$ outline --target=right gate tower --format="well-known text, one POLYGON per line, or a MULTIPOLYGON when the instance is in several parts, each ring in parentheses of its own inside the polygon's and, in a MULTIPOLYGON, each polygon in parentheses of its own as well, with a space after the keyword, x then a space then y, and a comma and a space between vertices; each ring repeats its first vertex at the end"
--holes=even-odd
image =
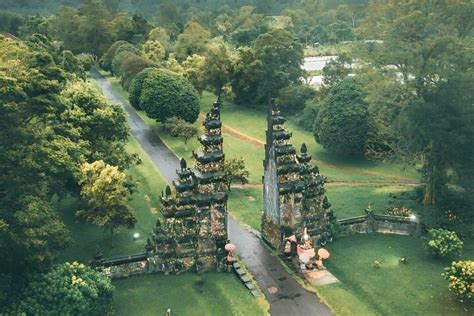
POLYGON ((262 217, 262 235, 273 247, 282 249, 285 239, 293 235, 300 239, 306 230, 313 240, 313 245, 323 245, 332 240, 331 227, 336 220, 325 193, 324 183, 326 179, 320 174, 317 166, 311 163, 311 156, 307 154, 306 144, 302 144, 299 155, 290 141, 292 134, 284 128, 285 118, 281 116, 273 99, 268 108, 264 168, 263 186, 264 204, 264 211, 262 217))

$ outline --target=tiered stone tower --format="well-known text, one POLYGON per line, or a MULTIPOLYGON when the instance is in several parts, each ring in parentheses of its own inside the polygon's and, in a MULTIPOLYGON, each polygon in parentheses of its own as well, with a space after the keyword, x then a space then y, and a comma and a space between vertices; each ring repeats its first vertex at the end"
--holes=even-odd
POLYGON ((291 235, 301 236, 305 227, 314 240, 314 244, 324 244, 332 239, 330 232, 331 224, 335 219, 326 196, 324 187, 325 179, 319 172, 318 168, 310 164, 311 158, 307 153, 306 146, 302 145, 301 154, 297 155, 294 147, 290 142, 292 134, 284 128, 285 118, 281 116, 274 102, 272 100, 267 118, 268 125, 266 134, 266 138, 263 182, 264 186, 264 212, 262 218, 262 231, 264 238, 276 248, 281 248, 283 241, 291 235))
POLYGON ((192 153, 196 161, 196 166, 192 169, 188 168, 185 160, 181 159, 181 169, 177 171, 179 179, 173 181, 174 191, 168 185, 161 198, 164 221, 163 226, 158 220, 153 236, 154 242, 152 246, 157 258, 163 266, 163 272, 178 272, 196 268, 199 272, 213 267, 218 269, 225 256, 224 248, 227 238, 227 196, 225 183, 223 182, 224 168, 223 140, 221 135, 220 102, 217 101, 204 121, 205 134, 198 138, 202 146, 201 151, 192 153))

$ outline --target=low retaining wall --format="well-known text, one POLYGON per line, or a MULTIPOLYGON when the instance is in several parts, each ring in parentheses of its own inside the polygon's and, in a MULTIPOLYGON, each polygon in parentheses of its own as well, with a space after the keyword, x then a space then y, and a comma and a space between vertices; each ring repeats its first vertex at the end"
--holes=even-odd
POLYGON ((399 216, 382 215, 370 213, 362 216, 338 220, 338 222, 341 227, 341 235, 349 235, 359 233, 373 233, 394 234, 416 236, 421 236, 421 227, 418 220, 399 216))

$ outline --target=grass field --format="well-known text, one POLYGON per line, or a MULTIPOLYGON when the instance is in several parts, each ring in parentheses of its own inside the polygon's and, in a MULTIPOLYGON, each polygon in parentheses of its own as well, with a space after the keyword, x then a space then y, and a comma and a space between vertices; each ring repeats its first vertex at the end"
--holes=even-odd
MULTIPOLYGON (((339 240, 327 246, 332 255, 325 265, 341 282, 337 284, 317 288, 318 292, 337 314, 346 315, 367 315, 372 314, 383 315, 472 315, 473 310, 461 305, 452 293, 448 291, 447 282, 441 275, 443 268, 450 265, 450 260, 433 259, 427 256, 422 249, 420 240, 409 236, 371 234, 352 236, 339 240), (404 255, 408 260, 408 264, 400 264, 399 260, 404 255), (380 268, 376 269, 372 266, 375 260, 380 261, 380 268)), ((463 259, 474 258, 474 243, 466 244, 463 259)))
POLYGON ((210 272, 203 275, 199 275, 192 273, 187 273, 176 276, 168 276, 155 274, 139 276, 128 279, 117 280, 113 282, 116 288, 113 307, 117 315, 165 315, 169 307, 173 316, 188 315, 267 315, 268 304, 263 298, 255 299, 237 278, 235 274, 210 272))

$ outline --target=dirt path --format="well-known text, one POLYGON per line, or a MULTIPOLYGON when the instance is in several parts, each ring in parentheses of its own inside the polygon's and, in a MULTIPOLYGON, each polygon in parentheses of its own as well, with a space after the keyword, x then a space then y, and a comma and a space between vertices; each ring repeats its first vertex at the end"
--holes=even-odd
MULTIPOLYGON (((396 178, 390 178, 378 180, 348 180, 328 181, 328 183, 343 185, 343 184, 352 185, 363 184, 370 185, 371 183, 376 184, 397 184, 417 186, 419 183, 410 178, 404 177, 400 177, 396 178)), ((222 124, 222 131, 223 133, 233 137, 244 141, 260 149, 264 150, 265 143, 261 140, 243 133, 236 129, 225 124, 222 124)), ((319 166, 329 168, 333 168, 347 171, 353 173, 371 176, 377 176, 382 177, 385 175, 382 173, 373 171, 369 171, 347 166, 336 165, 319 160, 313 158, 313 162, 319 166)), ((200 112, 200 117, 203 121, 205 119, 205 115, 200 112)))

